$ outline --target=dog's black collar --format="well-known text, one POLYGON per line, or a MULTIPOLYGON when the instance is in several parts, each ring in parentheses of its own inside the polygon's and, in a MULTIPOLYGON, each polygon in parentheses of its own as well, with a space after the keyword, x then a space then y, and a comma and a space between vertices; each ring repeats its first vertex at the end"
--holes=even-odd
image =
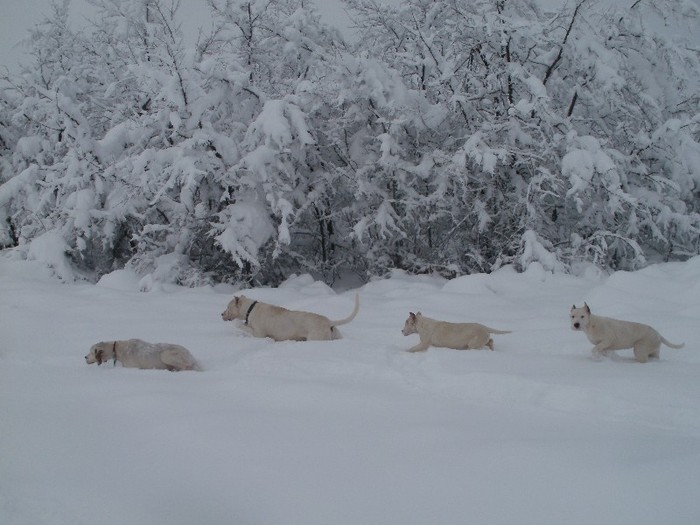
POLYGON ((247 311, 245 319, 245 325, 248 325, 249 323, 249 317, 253 309, 256 305, 258 302, 259 301, 254 301, 250 306, 247 311))

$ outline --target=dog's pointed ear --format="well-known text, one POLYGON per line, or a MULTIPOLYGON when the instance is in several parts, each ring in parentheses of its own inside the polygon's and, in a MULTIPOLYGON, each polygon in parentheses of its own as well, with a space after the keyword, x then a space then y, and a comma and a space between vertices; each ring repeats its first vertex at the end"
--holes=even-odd
POLYGON ((584 301, 584 307, 587 313, 590 314, 591 312, 589 306, 584 301))
POLYGON ((414 320, 416 316, 415 313, 411 312, 409 312, 409 318, 413 320, 414 320))
POLYGON ((416 317, 421 316, 422 316, 422 314, 419 310, 416 314, 416 317))
POLYGON ((236 305, 239 305, 240 301, 240 297, 236 296, 235 295, 234 300, 236 305))
POLYGON ((577 309, 576 308, 575 304, 573 305, 572 306, 571 310, 577 309))

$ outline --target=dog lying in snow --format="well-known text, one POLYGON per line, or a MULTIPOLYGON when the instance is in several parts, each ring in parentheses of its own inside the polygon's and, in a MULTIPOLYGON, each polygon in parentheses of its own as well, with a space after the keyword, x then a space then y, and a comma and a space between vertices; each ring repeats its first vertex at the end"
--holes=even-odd
POLYGON ((347 318, 339 320, 330 320, 322 315, 309 312, 289 310, 279 306, 259 302, 241 295, 231 300, 226 309, 221 315, 223 320, 228 321, 236 319, 244 320, 251 333, 257 337, 269 337, 277 341, 289 340, 304 341, 341 339, 341 334, 335 327, 349 323, 354 319, 359 310, 359 295, 356 293, 354 310, 347 318))
POLYGON ((632 348, 636 359, 641 363, 646 363, 649 358, 659 358, 661 342, 670 348, 681 349, 685 344, 674 344, 669 342, 654 329, 648 325, 593 315, 585 302, 583 307, 578 308, 574 305, 570 312, 572 330, 583 331, 591 343, 595 345, 592 350, 593 359, 600 359, 611 351, 632 348))
POLYGON ((152 344, 139 339, 108 341, 98 343, 92 346, 89 353, 84 358, 89 365, 95 363, 99 365, 112 359, 115 365, 119 361, 124 367, 146 369, 166 369, 170 371, 201 370, 199 364, 185 347, 176 344, 160 343, 152 344))
POLYGON ((444 347, 463 350, 470 349, 480 349, 486 346, 491 350, 495 349, 491 334, 507 334, 512 332, 496 330, 477 323, 455 323, 439 321, 423 316, 420 312, 416 313, 410 312, 402 331, 404 337, 418 332, 420 340, 418 344, 408 350, 408 352, 426 351, 429 346, 444 347))

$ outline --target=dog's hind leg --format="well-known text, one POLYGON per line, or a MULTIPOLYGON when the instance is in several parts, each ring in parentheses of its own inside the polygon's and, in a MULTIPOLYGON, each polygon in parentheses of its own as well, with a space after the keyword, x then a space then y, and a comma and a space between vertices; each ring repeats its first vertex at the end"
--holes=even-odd
POLYGON ((641 363, 645 363, 648 361, 649 355, 643 350, 635 347, 634 350, 634 354, 637 361, 641 363))
POLYGON ((493 350, 493 342, 492 338, 490 338, 488 333, 480 333, 473 336, 468 342, 466 349, 481 349, 487 347, 491 350, 493 350))
POLYGON ((658 358, 660 353, 660 343, 656 342, 640 341, 635 344, 634 349, 634 355, 638 362, 642 363, 646 363, 650 357, 653 358, 658 358))
POLYGON ((181 355, 177 350, 168 349, 161 352, 160 359, 166 369, 172 372, 173 371, 192 370, 194 365, 190 360, 181 355))

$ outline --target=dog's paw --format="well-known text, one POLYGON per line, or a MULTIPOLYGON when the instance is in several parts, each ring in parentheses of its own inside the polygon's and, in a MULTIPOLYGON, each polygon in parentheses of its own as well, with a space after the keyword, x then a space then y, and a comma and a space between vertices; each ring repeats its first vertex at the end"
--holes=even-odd
POLYGON ((605 354, 599 351, 595 350, 591 351, 591 356, 592 360, 597 361, 603 361, 606 356, 605 354))

